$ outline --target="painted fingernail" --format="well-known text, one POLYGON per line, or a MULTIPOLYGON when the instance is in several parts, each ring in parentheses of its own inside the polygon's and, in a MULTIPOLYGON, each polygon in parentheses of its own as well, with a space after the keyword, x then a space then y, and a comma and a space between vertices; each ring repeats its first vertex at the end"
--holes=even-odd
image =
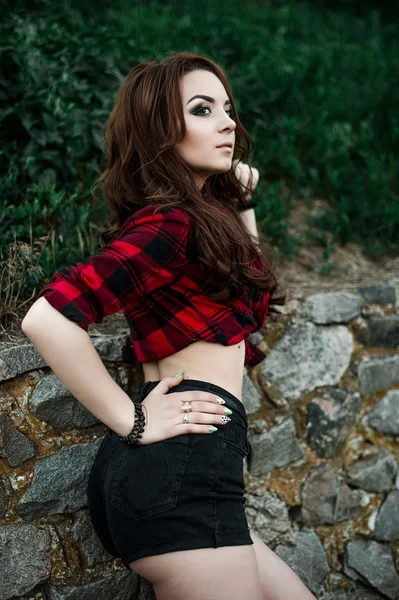
POLYGON ((214 425, 210 425, 208 429, 210 432, 214 432, 218 430, 219 429, 213 426, 214 425))
POLYGON ((221 421, 225 423, 229 422, 230 420, 231 422, 231 418, 227 416, 223 415, 221 417, 221 421))
POLYGON ((225 407, 226 408, 223 408, 224 413, 228 415, 231 415, 232 413, 232 412, 229 408, 225 407))
POLYGON ((183 371, 179 372, 174 375, 174 378, 176 378, 183 374, 184 373, 184 369, 183 371))
POLYGON ((217 397, 217 402, 220 404, 225 404, 225 400, 219 397, 217 397))

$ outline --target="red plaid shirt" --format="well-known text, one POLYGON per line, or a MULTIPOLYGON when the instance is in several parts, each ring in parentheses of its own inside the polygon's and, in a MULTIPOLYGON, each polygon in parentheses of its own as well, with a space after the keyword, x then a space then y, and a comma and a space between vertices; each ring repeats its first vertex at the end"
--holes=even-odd
POLYGON ((248 341, 248 334, 261 328, 267 315, 269 294, 255 289, 234 301, 215 301, 209 298, 208 292, 218 290, 208 282, 192 248, 192 239, 189 214, 181 208, 162 207, 154 214, 155 206, 145 206, 128 218, 114 240, 72 268, 67 267, 64 273, 56 272, 50 282, 40 290, 37 297, 45 296, 48 302, 66 317, 87 331, 89 324, 99 323, 107 316, 122 310, 130 328, 132 344, 138 362, 143 363, 160 359, 177 351, 200 339, 228 346, 235 344, 245 339, 245 363, 253 367, 265 358, 265 354, 248 341))

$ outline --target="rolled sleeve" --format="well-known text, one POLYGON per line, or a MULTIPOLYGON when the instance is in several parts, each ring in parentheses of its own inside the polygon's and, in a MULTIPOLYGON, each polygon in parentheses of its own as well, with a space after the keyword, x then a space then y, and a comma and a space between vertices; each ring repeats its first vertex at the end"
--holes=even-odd
POLYGON ((245 359, 244 363, 252 367, 260 363, 267 355, 253 344, 246 338, 245 341, 245 359))
POLYGON ((91 323, 99 323, 107 316, 119 311, 125 306, 142 296, 173 282, 184 273, 189 227, 188 215, 183 210, 164 208, 153 214, 145 206, 131 222, 131 227, 124 228, 122 235, 73 267, 67 267, 64 272, 56 272, 51 281, 40 290, 37 298, 44 296, 50 304, 65 316, 86 330, 91 323))

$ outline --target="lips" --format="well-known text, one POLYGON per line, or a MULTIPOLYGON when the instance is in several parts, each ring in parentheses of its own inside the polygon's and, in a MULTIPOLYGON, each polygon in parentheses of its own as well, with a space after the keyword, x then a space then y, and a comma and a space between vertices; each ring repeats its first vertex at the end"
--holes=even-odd
POLYGON ((225 147, 232 148, 233 144, 231 142, 227 142, 223 144, 222 144, 216 147, 218 148, 225 147))

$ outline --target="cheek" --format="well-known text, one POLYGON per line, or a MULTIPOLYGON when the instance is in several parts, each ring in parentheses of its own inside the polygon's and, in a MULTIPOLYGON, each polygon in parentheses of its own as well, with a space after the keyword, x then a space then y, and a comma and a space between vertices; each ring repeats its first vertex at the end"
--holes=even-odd
POLYGON ((196 119, 197 120, 186 122, 185 139, 178 144, 178 151, 182 154, 183 158, 193 165, 201 165, 207 163, 210 159, 212 162, 217 155, 212 152, 212 144, 215 136, 213 129, 205 121, 196 119))
POLYGON ((200 148, 210 143, 209 136, 204 128, 200 126, 197 126, 189 128, 191 129, 187 131, 186 139, 187 145, 193 148, 200 148))
POLYGON ((196 146, 199 147, 204 145, 208 146, 208 151, 212 140, 212 136, 214 136, 214 133, 210 126, 210 123, 205 120, 202 120, 197 118, 194 120, 189 120, 186 123, 186 132, 185 141, 192 146, 196 146))

